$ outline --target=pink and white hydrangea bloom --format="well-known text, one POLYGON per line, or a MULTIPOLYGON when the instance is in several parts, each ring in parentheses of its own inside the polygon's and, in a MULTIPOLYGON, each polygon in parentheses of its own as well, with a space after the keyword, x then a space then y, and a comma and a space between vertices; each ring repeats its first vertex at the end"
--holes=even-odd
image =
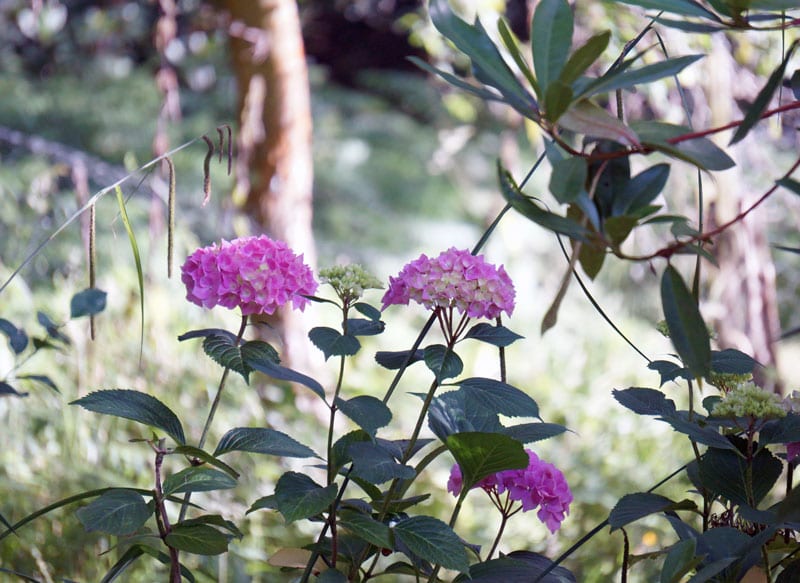
POLYGON ((303 295, 312 295, 318 287, 310 268, 304 263, 302 255, 296 255, 283 241, 275 241, 264 235, 236 239, 198 249, 188 257, 182 268, 182 280, 187 290, 187 300, 207 309, 218 305, 231 309, 240 308, 243 316, 254 314, 272 314, 281 306, 291 301, 294 308, 303 310, 310 301, 303 295))
POLYGON ((503 312, 509 315, 513 313, 515 293, 513 283, 503 267, 498 267, 486 262, 482 255, 472 255, 469 251, 451 248, 432 259, 423 254, 417 259, 407 264, 396 277, 390 277, 388 290, 383 297, 383 308, 396 304, 406 305, 412 300, 430 309, 454 307, 462 314, 470 318, 483 318, 494 319, 503 312))
MULTIPOLYGON (((563 473, 552 464, 541 460, 533 451, 526 449, 530 462, 526 468, 507 470, 485 477, 476 484, 473 488, 481 488, 491 495, 499 496, 506 492, 510 500, 520 502, 523 512, 539 508, 537 515, 552 533, 556 533, 564 519, 569 513, 569 507, 573 497, 563 473)), ((459 465, 455 464, 452 468, 446 489, 457 497, 460 493, 463 485, 463 480, 459 465)))

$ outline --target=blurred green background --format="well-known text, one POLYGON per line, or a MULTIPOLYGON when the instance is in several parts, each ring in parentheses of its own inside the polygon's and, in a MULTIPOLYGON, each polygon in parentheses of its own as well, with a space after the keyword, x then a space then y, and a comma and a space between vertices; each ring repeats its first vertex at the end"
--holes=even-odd
MULTIPOLYGON (((504 111, 479 103, 411 69, 404 60, 348 66, 345 51, 358 51, 358 37, 326 51, 309 42, 314 132, 314 231, 320 266, 358 260, 383 280, 420 253, 472 246, 503 204, 495 184, 495 161, 500 156, 520 180, 541 151, 540 136, 504 111)), ((145 444, 128 441, 143 436, 141 426, 67 406, 69 402, 99 388, 132 388, 153 394, 179 413, 190 436, 198 437, 221 372, 194 341, 179 343, 176 336, 193 328, 238 326, 236 314, 204 311, 184 301, 180 278, 167 279, 163 203, 152 203, 142 174, 127 183, 128 207, 141 248, 146 276, 144 350, 139 364, 139 297, 132 255, 113 195, 97 205, 98 287, 108 292, 108 309, 97 319, 97 338, 91 342, 86 320, 70 321, 63 327, 72 344, 63 350, 41 350, 17 372, 48 374, 61 391, 25 384, 29 397, 0 397, 0 513, 11 523, 65 496, 114 484, 151 488, 153 456, 145 444)), ((518 289, 518 309, 506 325, 526 337, 508 350, 509 382, 527 390, 540 404, 544 421, 563 423, 572 431, 534 447, 538 454, 563 470, 576 498, 570 516, 554 536, 532 514, 513 517, 500 550, 527 549, 555 557, 598 523, 623 494, 644 490, 691 458, 690 446, 656 421, 635 416, 614 403, 611 389, 658 385, 657 374, 609 328, 574 284, 566 297, 557 327, 541 337, 538 327, 567 266, 554 238, 517 215, 507 216, 485 250, 490 261, 505 264, 518 289)), ((0 126, 56 142, 106 161, 116 172, 130 171, 150 159, 161 99, 153 77, 158 59, 150 38, 157 5, 125 1, 98 3, 50 0, 33 24, 28 1, 0 4, 0 25, 9 32, 0 48, 0 126)), ((230 460, 243 474, 236 490, 196 496, 197 503, 236 522, 246 534, 226 556, 191 561, 199 581, 287 581, 291 578, 265 562, 276 549, 310 541, 309 525, 286 525, 277 512, 244 513, 255 499, 272 493, 276 478, 287 469, 306 469, 301 462, 235 454, 230 460)), ((5 281, 31 251, 82 204, 66 164, 0 139, 0 280, 5 281)), ((180 27, 173 61, 180 74, 181 122, 168 125, 169 139, 174 146, 236 120, 236 98, 224 29, 215 25, 211 4, 180 2, 180 27)), ((119 555, 121 541, 84 531, 70 505, 30 524, 0 542, 0 566, 46 581, 98 581, 119 555)), ((70 296, 88 286, 85 242, 79 220, 54 239, 0 295, 0 315, 34 335, 43 335, 35 314, 41 309, 57 322, 68 321, 70 296)), ((201 141, 175 155, 178 194, 176 264, 200 244, 244 233, 246 223, 229 196, 234 184, 220 164, 212 163, 212 201, 201 207, 205 147, 201 141)), ((250 386, 233 377, 213 429, 217 438, 229 427, 268 424, 322 451, 325 446, 311 398, 267 384, 262 376, 250 386)), ((654 328, 660 317, 656 274, 646 265, 610 264, 589 288, 618 326, 651 358, 666 358, 672 347, 654 328)), ((437 62, 465 66, 431 29, 420 6, 398 2, 381 13, 377 3, 301 2, 301 14, 309 28, 320 11, 334 10, 398 43, 437 62)), ((367 339, 346 380, 345 392, 382 395, 392 376, 373 363, 374 351, 407 349, 427 315, 415 307, 386 310, 387 334, 367 339)), ((565 561, 579 581, 600 582, 619 576, 623 539, 605 530, 565 561)), ((609 27, 615 35, 608 59, 647 22, 640 12, 593 2, 577 7, 581 35, 609 27)), ((471 543, 491 544, 499 518, 480 491, 471 494, 456 530, 471 543)), ((737 39, 735 59, 742 71, 762 75, 780 61, 780 36, 737 39)), ((423 371, 412 369, 392 403, 394 419, 385 437, 406 436, 415 419, 416 398, 406 395, 427 381, 423 371)), ((796 326, 797 256, 778 254, 778 298, 784 327, 796 326)), ((444 490, 451 460, 442 460, 418 483, 417 492, 433 491, 425 511, 446 520, 454 501, 444 490)), ((773 241, 796 245, 796 203, 784 196, 764 208, 773 241)), ((673 541, 665 521, 630 528, 631 550, 642 554, 673 541)), ((681 117, 673 85, 639 94, 644 113, 681 117)), ((498 373, 494 351, 464 344, 465 374, 490 376, 498 373)), ((687 210, 693 201, 681 189, 695 178, 693 170, 676 166, 669 205, 675 211, 687 210)), ((124 577, 137 583, 165 579, 166 568, 143 560, 124 577)), ((779 136, 756 160, 777 165, 787 151, 779 136)), ((508 7, 502 2, 462 3, 465 14, 477 9, 488 18, 508 7)), ((321 303, 307 309, 310 322, 333 322, 336 316, 321 303)), ((679 499, 688 496, 688 483, 676 479, 658 492, 679 499)), ((635 567, 631 580, 649 581, 659 564, 645 561, 635 567)), ((15 368, 13 352, 0 342, 0 376, 15 368)), ((315 356, 319 379, 332 379, 335 366, 315 356)), ((536 173, 527 191, 545 193, 547 171, 536 173)), ((665 385, 668 396, 684 403, 684 388, 665 385)), ((780 346, 787 363, 798 349, 788 341, 780 346)), ((686 79, 689 92, 703 92, 700 77, 686 79)), ((699 50, 714 50, 706 38, 692 38, 699 50)), ((791 369, 783 372, 788 389, 796 385, 791 369)), ((758 165, 758 176, 776 176, 770 167, 758 165)), ((91 193, 109 184, 92 180, 91 193)), ((378 291, 366 299, 379 305, 378 291)))

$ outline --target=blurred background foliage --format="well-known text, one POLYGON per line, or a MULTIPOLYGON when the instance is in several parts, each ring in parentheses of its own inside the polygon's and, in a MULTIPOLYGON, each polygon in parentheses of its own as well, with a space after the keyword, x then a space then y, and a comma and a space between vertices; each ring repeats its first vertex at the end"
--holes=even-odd
MULTIPOLYGON (((502 205, 495 183, 495 160, 500 156, 519 179, 542 150, 539 136, 507 111, 488 107, 414 70, 404 58, 413 53, 462 71, 467 65, 435 34, 417 1, 319 1, 299 2, 310 66, 314 130, 314 230, 320 265, 359 260, 383 280, 419 253, 472 245, 502 205)), ((190 435, 198 436, 220 372, 194 342, 178 343, 177 335, 192 328, 236 326, 235 314, 204 312, 184 301, 180 281, 166 279, 165 211, 157 177, 143 175, 127 184, 128 206, 146 264, 144 354, 138 363, 139 320, 136 276, 124 229, 112 199, 98 204, 98 286, 109 293, 109 306, 98 319, 96 341, 90 341, 86 321, 70 321, 64 329, 72 344, 64 350, 41 350, 18 371, 51 375, 61 392, 31 385, 28 398, 0 397, 0 513, 11 522, 76 492, 112 485, 151 487, 151 451, 127 440, 141 436, 141 428, 114 418, 92 415, 66 404, 96 388, 132 388, 150 392, 180 413, 190 435)), ((160 58, 151 42, 158 3, 8 0, 0 4, 0 161, 0 280, 4 281, 40 241, 75 212, 87 198, 75 185, 69 155, 86 155, 91 193, 150 159, 161 99, 153 78, 160 58), (31 141, 38 136, 59 147, 45 155, 31 141)), ((518 216, 507 216, 486 250, 491 262, 504 262, 518 289, 518 309, 508 326, 527 338, 508 349, 510 382, 526 389, 539 402, 544 420, 566 424, 573 432, 536 446, 538 454, 562 468, 576 497, 570 517, 556 536, 528 514, 512 519, 502 550, 529 549, 554 557, 603 519, 621 495, 646 489, 690 458, 690 446, 656 421, 648 422, 615 405, 611 389, 658 384, 657 374, 609 328, 574 285, 565 301, 558 326, 541 338, 538 327, 566 266, 555 239, 518 216)), ((235 120, 236 95, 227 50, 227 32, 213 3, 181 0, 176 39, 164 52, 179 74, 182 120, 168 126, 170 144, 177 145, 235 120)), ((277 547, 297 545, 307 534, 269 511, 244 516, 252 500, 271 493, 285 461, 241 455, 230 461, 243 473, 238 489, 195 498, 199 504, 238 523, 246 535, 227 555, 196 564, 199 581, 273 581, 290 580, 265 562, 277 547)), ((38 520, 0 542, 0 565, 46 581, 98 581, 121 552, 117 541, 84 531, 70 506, 38 520)), ((0 315, 33 334, 43 334, 34 314, 41 309, 57 322, 67 322, 71 295, 88 286, 85 240, 78 221, 48 245, 0 296, 0 315)), ((176 155, 178 205, 176 263, 197 245, 243 233, 246 223, 229 196, 233 184, 221 165, 212 164, 212 200, 201 207, 205 148, 201 141, 176 155)), ((647 265, 611 264, 589 288, 618 326, 651 358, 667 357, 671 346, 653 327, 660 318, 656 278, 647 265)), ((267 424, 324 450, 311 400, 258 380, 248 387, 239 378, 230 386, 215 424, 217 437, 230 427, 267 424)), ((405 350, 426 316, 413 308, 386 312, 389 334, 366 341, 345 390, 381 395, 390 377, 373 364, 374 350, 405 350)), ((608 62, 647 22, 640 11, 593 1, 576 5, 580 38, 607 27, 614 31, 608 62)), ((776 34, 731 39, 731 75, 752 87, 780 61, 781 37, 776 34)), ((566 562, 580 582, 607 581, 619 573, 622 539, 604 531, 566 562)), ((771 122, 758 130, 776 145, 756 140, 736 150, 738 159, 758 163, 747 181, 770 178, 785 149, 797 146, 794 135, 771 122)), ((798 326, 795 304, 800 281, 796 254, 777 253, 778 301, 783 327, 798 326)), ((471 542, 490 544, 498 518, 480 492, 474 492, 456 530, 471 542)), ((771 241, 797 246, 798 205, 786 196, 762 208, 771 241)), ((674 84, 629 96, 641 115, 686 122, 674 84)), ((465 15, 478 11, 489 22, 505 11, 520 38, 531 6, 519 1, 462 0, 453 4, 465 15)), ((454 501, 443 491, 450 466, 436 465, 418 489, 433 492, 432 513, 445 517, 454 501)), ((629 532, 634 552, 645 552, 671 541, 667 524, 656 522, 629 532)), ((702 74, 691 70, 683 81, 699 126, 711 124, 702 74)), ((694 172, 677 166, 668 203, 679 211, 694 203, 694 172)), ((466 374, 495 375, 497 364, 491 350, 465 347, 466 374)), ((395 435, 408 434, 415 398, 398 394, 393 402, 395 435)), ((165 571, 142 561, 125 580, 147 582, 163 578, 165 571)), ((14 355, 4 343, 0 347, 0 375, 15 367, 14 355)), ((660 492, 681 500, 689 485, 675 480, 660 492)), ((412 392, 424 379, 424 372, 413 370, 401 388, 412 392)), ((535 174, 529 192, 546 192, 547 171, 535 174)), ((316 304, 307 313, 315 323, 335 316, 316 304)), ((655 565, 636 565, 635 580, 649 581, 655 565)), ((690 37, 696 50, 711 52, 713 38, 690 37)), ((788 363, 798 347, 786 341, 779 346, 788 363)), ((782 371, 786 388, 797 387, 796 372, 782 371)), ((669 398, 685 399, 682 388, 665 386, 669 398)), ((664 31, 667 47, 687 37, 664 31)), ((315 374, 324 379, 331 375, 319 357, 315 374)))

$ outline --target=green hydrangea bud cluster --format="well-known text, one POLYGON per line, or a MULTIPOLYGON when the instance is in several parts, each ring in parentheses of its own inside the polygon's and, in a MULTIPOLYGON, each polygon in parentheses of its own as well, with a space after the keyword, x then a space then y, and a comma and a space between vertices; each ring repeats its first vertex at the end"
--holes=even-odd
POLYGON ((357 300, 363 296, 365 290, 370 289, 383 289, 382 282, 367 271, 359 264, 350 264, 348 265, 338 265, 328 268, 320 270, 319 275, 321 282, 331 285, 340 299, 345 303, 349 304, 357 300))
POLYGON ((751 373, 720 373, 712 371, 706 378, 709 383, 722 391, 726 393, 737 387, 738 385, 752 381, 753 377, 751 373))
POLYGON ((725 397, 714 407, 713 414, 716 417, 750 417, 764 420, 785 417, 787 413, 780 398, 774 393, 766 391, 755 385, 751 380, 739 384, 730 390, 725 397))

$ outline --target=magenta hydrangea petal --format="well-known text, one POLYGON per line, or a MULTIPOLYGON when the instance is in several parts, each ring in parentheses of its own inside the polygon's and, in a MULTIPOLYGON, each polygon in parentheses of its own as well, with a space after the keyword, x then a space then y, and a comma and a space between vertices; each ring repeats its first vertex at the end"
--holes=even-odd
POLYGON ((261 235, 226 241, 197 250, 189 256, 182 267, 181 279, 187 290, 187 300, 202 307, 211 308, 218 305, 231 309, 239 308, 243 315, 262 314, 273 314, 277 309, 291 300, 293 308, 303 310, 310 301, 302 295, 313 295, 318 285, 310 268, 304 263, 302 255, 297 255, 283 242, 261 235))
POLYGON ((515 289, 504 268, 487 263, 482 255, 474 256, 469 251, 451 248, 432 259, 423 254, 415 260, 407 264, 396 277, 390 277, 388 288, 382 299, 383 308, 396 304, 406 305, 412 300, 432 310, 441 307, 454 307, 461 313, 473 318, 495 318, 504 312, 510 316, 514 310, 515 289))

